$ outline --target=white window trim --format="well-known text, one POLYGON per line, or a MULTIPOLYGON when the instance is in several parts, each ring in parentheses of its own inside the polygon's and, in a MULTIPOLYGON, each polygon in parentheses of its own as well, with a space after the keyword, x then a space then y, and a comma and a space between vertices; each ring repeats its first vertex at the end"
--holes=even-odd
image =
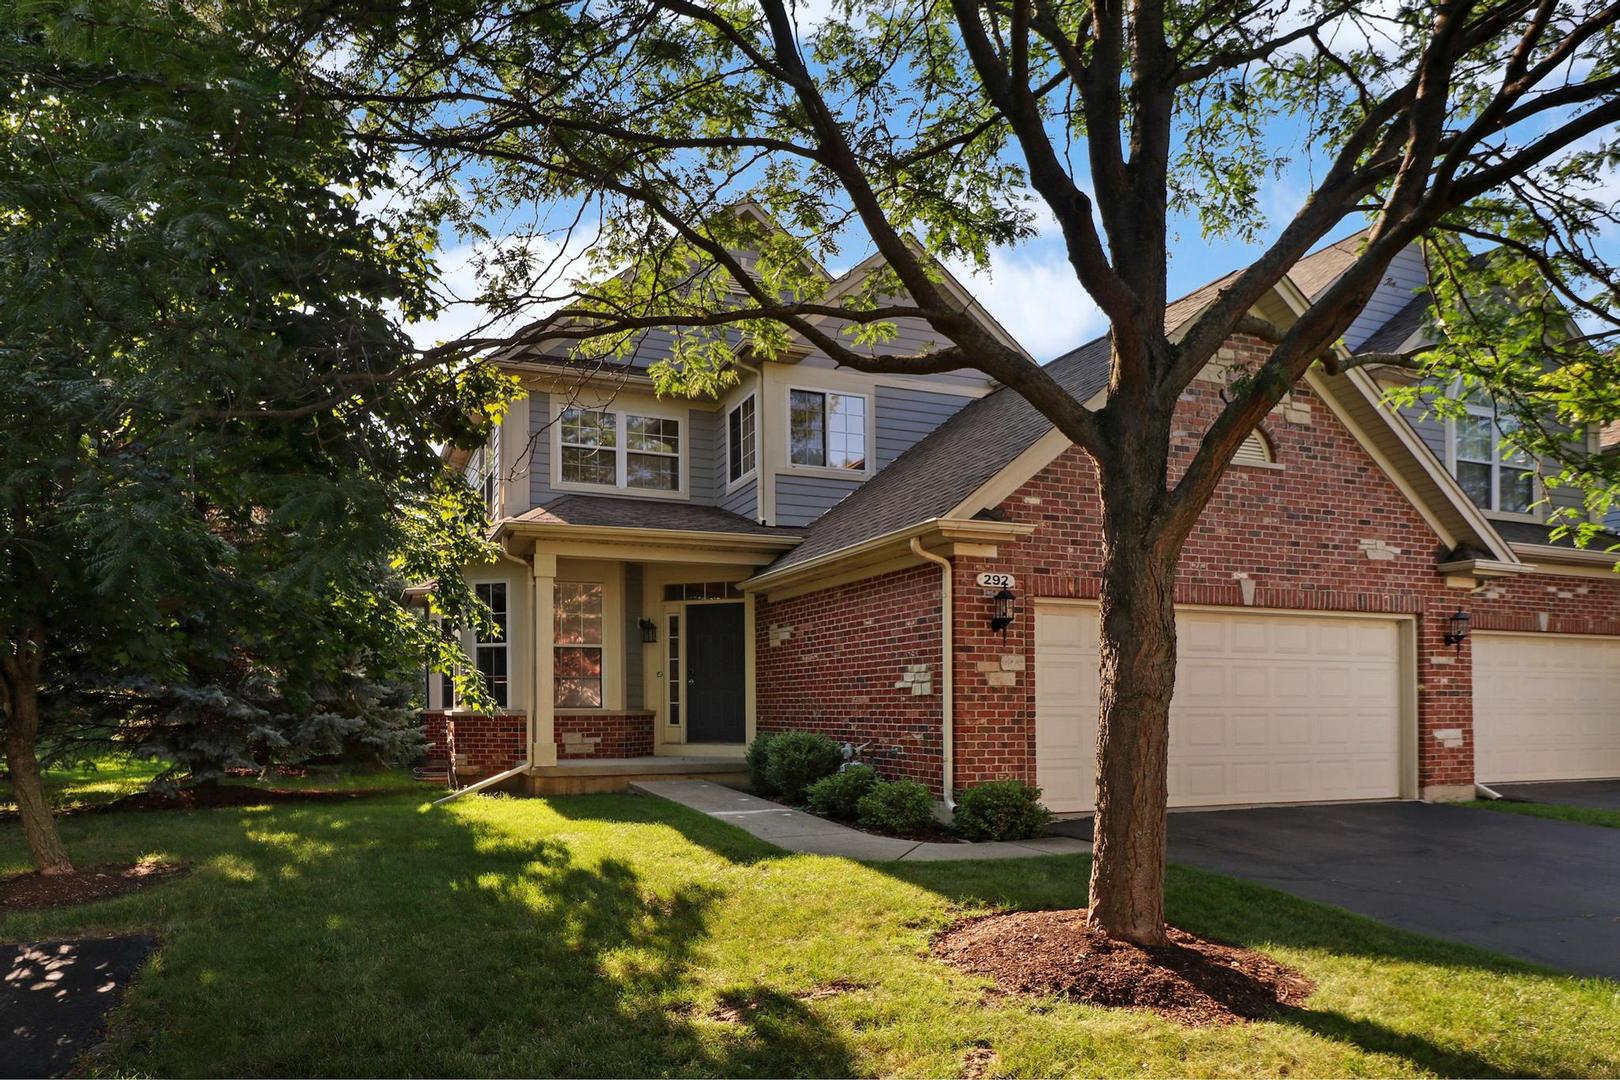
POLYGON ((724 411, 722 418, 724 433, 724 465, 726 481, 723 493, 729 494, 755 480, 759 473, 762 444, 761 439, 761 412, 756 391, 751 390, 724 411), (730 478, 730 456, 731 452, 730 419, 731 415, 741 409, 744 404, 753 401, 754 437, 754 466, 744 470, 735 480, 730 478))
POLYGON ((622 651, 622 643, 613 642, 612 624, 615 590, 610 582, 598 579, 560 577, 553 583, 553 589, 562 584, 601 586, 603 608, 602 641, 598 643, 565 644, 557 641, 554 630, 550 633, 553 656, 553 685, 546 692, 550 693, 553 711, 569 715, 596 713, 609 713, 621 710, 613 703, 615 695, 610 692, 611 680, 618 677, 617 668, 610 670, 610 650, 616 643, 622 651), (583 705, 578 706, 557 704, 556 697, 555 656, 557 651, 564 648, 595 649, 599 652, 598 666, 601 704, 595 706, 583 705))
POLYGON ((874 475, 877 452, 875 396, 869 392, 801 384, 790 384, 784 388, 782 401, 784 422, 783 443, 785 470, 792 474, 833 478, 864 479, 874 475), (792 395, 794 391, 862 398, 865 402, 865 468, 861 470, 844 469, 828 466, 801 465, 793 462, 792 423, 792 395))
POLYGON ((659 405, 626 405, 621 403, 599 406, 556 400, 549 409, 550 485, 555 491, 604 494, 644 498, 683 500, 689 499, 689 475, 692 426, 689 410, 674 409, 659 405), (613 414, 616 418, 615 474, 617 482, 613 485, 572 482, 562 480, 561 415, 570 407, 613 414), (626 464, 629 451, 626 417, 630 415, 672 420, 680 425, 678 464, 678 489, 671 491, 626 486, 626 464))
MULTIPOLYGON (((1532 475, 1532 490, 1531 509, 1526 512, 1505 511, 1488 507, 1477 507, 1487 519, 1539 523, 1544 520, 1543 505, 1546 496, 1538 462, 1532 459, 1529 469, 1532 475)), ((1498 471, 1501 465, 1498 454, 1501 435, 1495 424, 1498 413, 1494 407, 1481 405, 1464 405, 1470 415, 1487 417, 1492 420, 1492 503, 1496 502, 1500 495, 1498 471)), ((1445 419, 1446 449, 1446 466, 1453 478, 1457 478, 1457 443, 1456 418, 1448 415, 1445 419)))

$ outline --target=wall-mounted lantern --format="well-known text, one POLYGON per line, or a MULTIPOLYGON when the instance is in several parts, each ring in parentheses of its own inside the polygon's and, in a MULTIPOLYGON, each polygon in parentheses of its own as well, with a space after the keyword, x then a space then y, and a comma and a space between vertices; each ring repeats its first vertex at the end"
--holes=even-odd
POLYGON ((1013 623, 1015 615, 1015 594, 1008 588, 1004 587, 993 596, 994 608, 991 623, 992 630, 1000 631, 1005 639, 1006 629, 1013 623))
POLYGON ((640 618, 638 624, 640 635, 640 640, 644 643, 655 643, 657 640, 657 625, 653 620, 646 618, 640 618))
POLYGON ((1471 617, 1467 612, 1459 608, 1448 620, 1448 629, 1443 638, 1445 644, 1455 646, 1460 654, 1461 644, 1468 640, 1470 627, 1471 617))

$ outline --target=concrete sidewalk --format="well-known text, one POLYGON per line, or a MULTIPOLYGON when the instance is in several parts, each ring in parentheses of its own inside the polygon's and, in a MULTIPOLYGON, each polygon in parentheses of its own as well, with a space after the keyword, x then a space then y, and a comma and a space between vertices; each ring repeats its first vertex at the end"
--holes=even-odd
POLYGON ((630 790, 663 798, 730 824, 776 846, 794 852, 839 856, 862 861, 930 861, 1022 858, 1090 852, 1090 843, 1070 837, 1052 836, 1017 842, 957 843, 921 842, 873 835, 739 791, 703 780, 637 781, 630 790))

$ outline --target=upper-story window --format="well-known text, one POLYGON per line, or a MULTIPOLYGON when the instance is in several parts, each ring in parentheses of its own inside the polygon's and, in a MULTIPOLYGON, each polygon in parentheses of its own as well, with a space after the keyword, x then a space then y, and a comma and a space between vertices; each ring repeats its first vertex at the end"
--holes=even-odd
POLYGON ((1498 415, 1490 406, 1467 405, 1467 413, 1452 420, 1453 473, 1473 502, 1484 510, 1501 513, 1530 514, 1535 500, 1535 471, 1533 458, 1508 441, 1518 425, 1512 418, 1498 415))
POLYGON ((728 481, 734 483, 755 472, 757 458, 755 397, 751 395, 745 398, 728 412, 727 422, 728 464, 728 481))
POLYGON ((500 429, 498 424, 492 432, 489 441, 473 453, 468 463, 466 474, 468 482, 480 493, 487 511, 492 517, 497 513, 498 479, 500 456, 500 429))
POLYGON ((575 407, 564 409, 558 419, 558 479, 561 484, 658 492, 679 492, 682 488, 682 437, 680 420, 668 417, 644 415, 636 412, 575 407))
POLYGON ((790 464, 803 467, 820 467, 864 473, 868 469, 867 422, 869 401, 865 395, 794 389, 790 391, 789 412, 790 464))

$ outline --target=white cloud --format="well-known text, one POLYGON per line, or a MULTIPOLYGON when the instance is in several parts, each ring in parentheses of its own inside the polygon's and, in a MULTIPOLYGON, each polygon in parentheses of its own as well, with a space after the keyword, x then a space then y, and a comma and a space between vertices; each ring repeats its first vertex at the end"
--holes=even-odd
POLYGON ((1040 244, 1018 249, 999 249, 993 253, 988 273, 970 274, 964 266, 952 265, 951 270, 1005 329, 1042 364, 1100 335, 1106 328, 1106 320, 1090 296, 1081 288, 1073 270, 1059 249, 1053 251, 1050 245, 1040 244))

